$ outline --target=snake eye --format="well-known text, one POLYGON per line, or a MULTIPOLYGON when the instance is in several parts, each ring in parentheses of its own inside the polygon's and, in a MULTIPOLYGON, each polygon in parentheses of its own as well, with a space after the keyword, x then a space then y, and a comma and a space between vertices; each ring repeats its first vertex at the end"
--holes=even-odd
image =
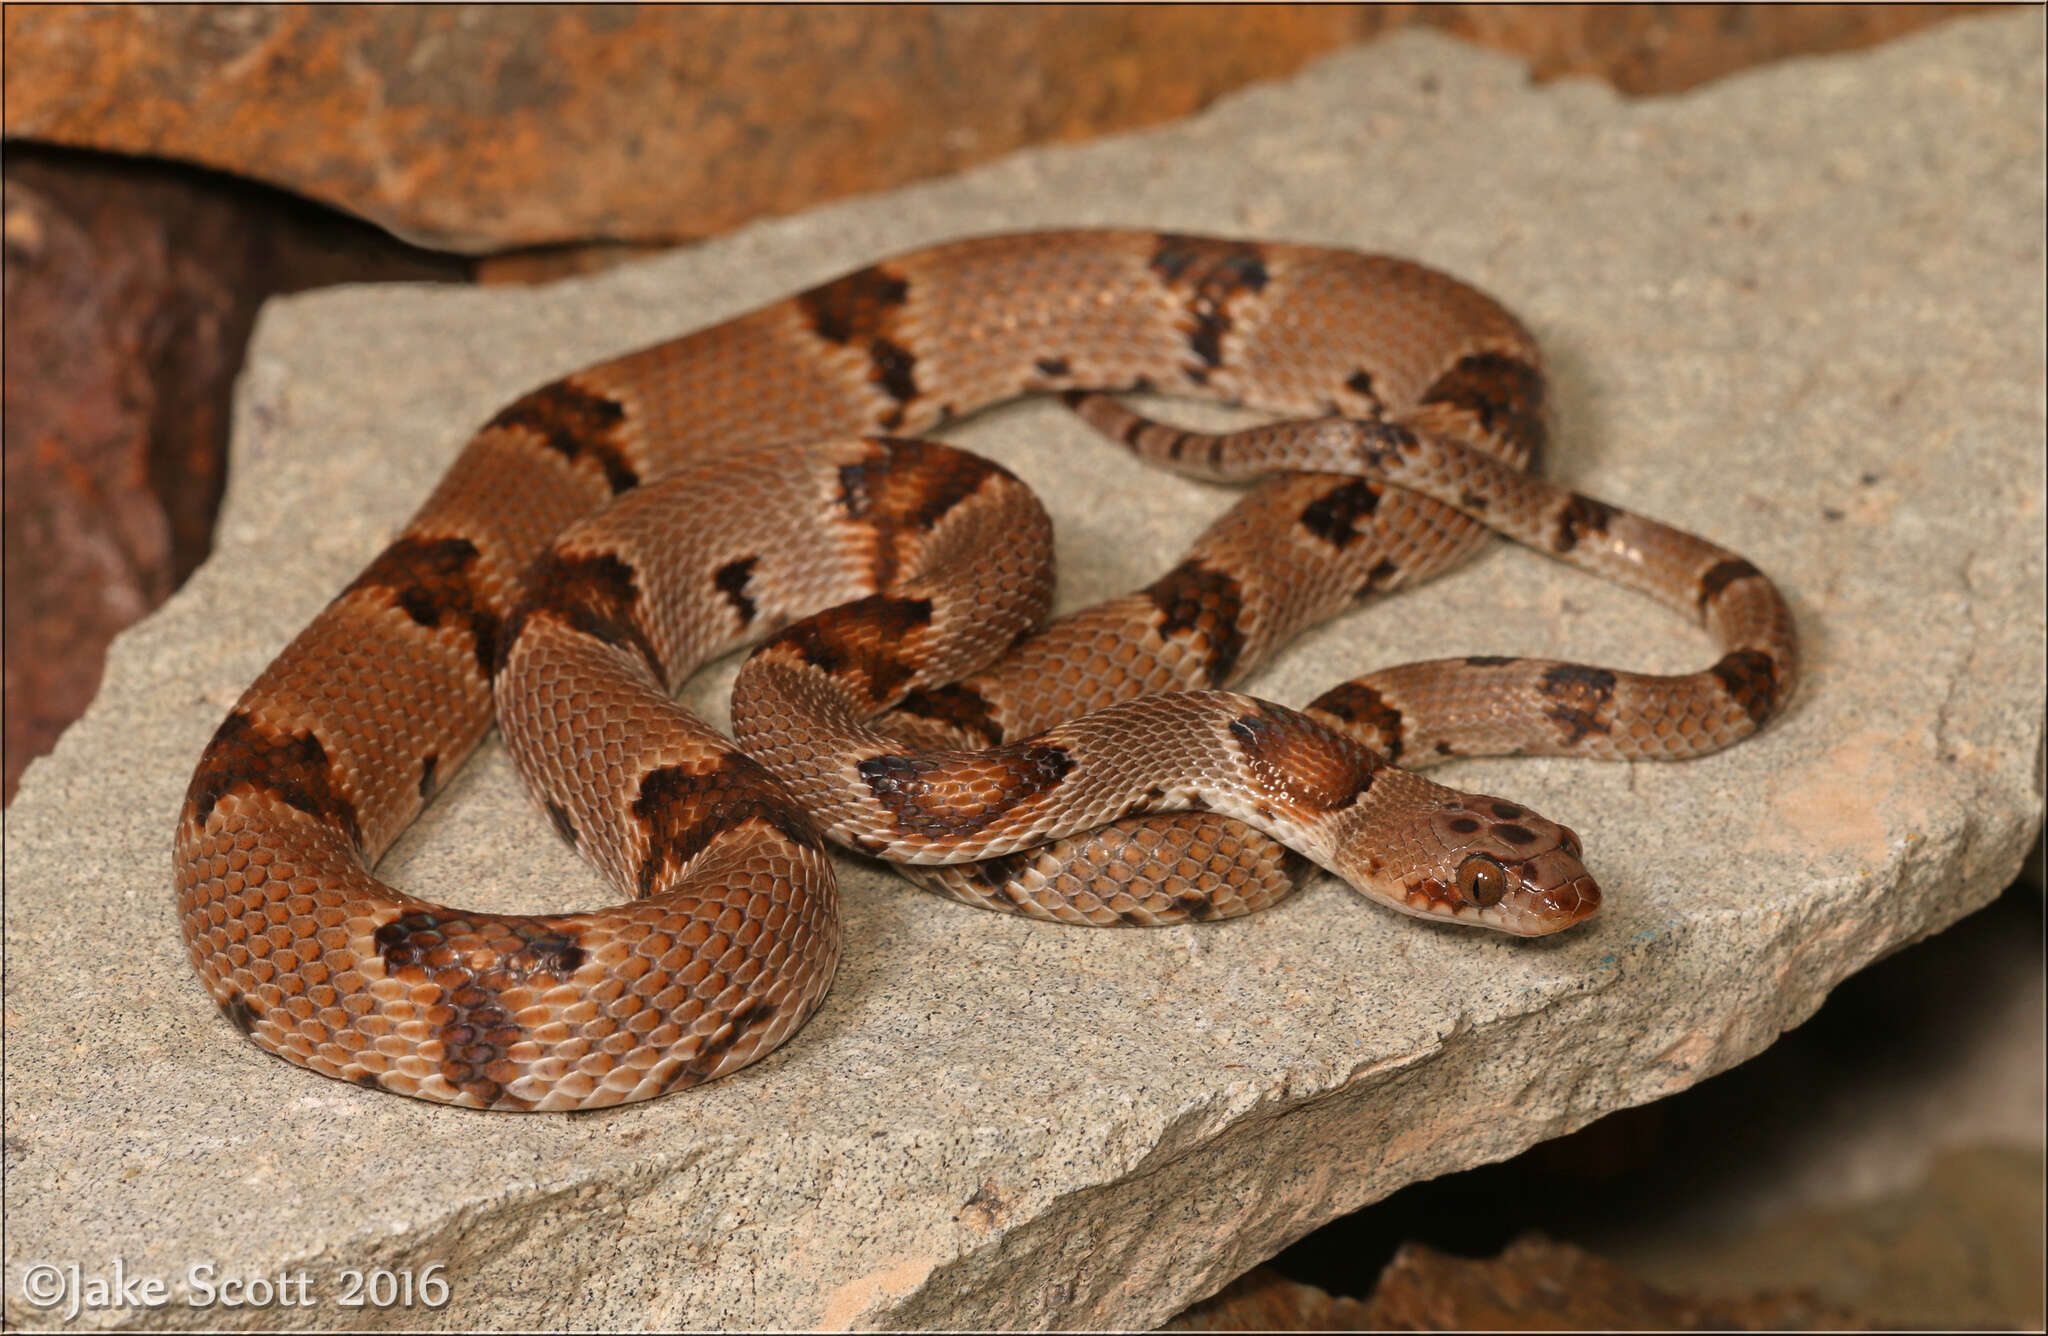
POLYGON ((1560 843, 1565 852, 1574 858, 1582 858, 1582 847, 1579 838, 1574 831, 1567 827, 1560 827, 1560 843))
POLYGON ((1507 874, 1502 865, 1492 858, 1481 854, 1469 855, 1460 865, 1457 873, 1458 891, 1470 903, 1483 907, 1493 906, 1503 898, 1507 888, 1507 874))

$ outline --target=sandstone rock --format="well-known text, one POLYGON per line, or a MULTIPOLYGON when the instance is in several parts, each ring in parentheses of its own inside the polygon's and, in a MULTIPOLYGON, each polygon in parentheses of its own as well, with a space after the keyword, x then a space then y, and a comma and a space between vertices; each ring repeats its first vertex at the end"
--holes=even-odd
MULTIPOLYGON (((227 394, 256 300, 318 279, 254 276, 306 258, 294 241, 320 226, 240 182, 133 159, 66 160, 18 143, 9 153, 15 235, 7 325, 15 367, 10 422, 8 722, 0 801, 10 798, 20 769, 84 709, 98 680, 104 642, 179 583, 206 549, 224 459, 227 394), (87 232, 48 217, 50 182, 31 189, 23 172, 53 171, 99 192, 87 232), (48 267, 63 256, 124 294, 67 292, 48 267), (24 446, 24 431, 66 417, 63 449, 24 446), (263 242, 200 221, 245 212, 260 220, 263 242)), ((351 130, 315 139, 306 124, 396 114, 349 103, 362 89, 307 79, 319 56, 354 42, 353 65, 425 99, 471 97, 466 107, 444 105, 447 156, 501 135, 493 116, 472 116, 482 72, 439 86, 409 77, 420 21, 394 13, 283 15, 267 10, 51 10, 10 7, 7 40, 16 52, 7 126, 64 142, 177 155, 276 180, 425 234, 411 213, 468 209, 468 227, 489 232, 505 212, 492 193, 533 191, 533 179, 500 160, 462 189, 443 171, 342 170, 363 143, 351 130), (273 58, 227 76, 220 61, 257 38, 273 58), (96 60, 105 83, 73 77, 84 56, 96 60), (277 116, 299 119, 298 133, 271 135, 277 116)), ((901 105, 870 136, 892 142, 889 154, 839 155, 855 189, 987 156, 1021 139, 1075 136, 1175 114, 1246 78, 1293 69, 1309 55, 1391 25, 1424 21, 1533 58, 1537 78, 1588 71, 1633 92, 1669 91, 1784 53, 1869 43, 1971 6, 1605 7, 1577 11, 1476 6, 1263 8, 1256 13, 1005 14, 993 38, 1036 41, 1096 96, 1053 130, 1012 105, 1009 122, 964 148, 962 121, 901 105)), ((599 46, 625 37, 564 29, 545 13, 484 10, 456 28, 487 58, 493 37, 546 30, 553 95, 609 76, 599 46)), ((656 242, 569 242, 484 258, 475 269, 480 282, 531 282, 590 272, 660 248, 656 242)), ((935 20, 869 10, 864 25, 906 25, 897 48, 863 39, 810 58, 873 61, 906 51, 950 79, 968 72, 933 46, 948 25, 984 21, 955 11, 935 20)), ((600 147, 561 156, 544 208, 583 203, 621 173, 645 190, 638 160, 600 147)), ((813 119, 777 124, 803 105, 778 96, 755 107, 787 156, 830 152, 813 119)), ((669 237, 690 220, 671 196, 632 195, 623 232, 669 237)), ((817 182, 815 171, 770 177, 747 165, 744 190, 725 180, 709 198, 730 211, 786 206, 758 196, 764 183, 817 182)), ((1047 79, 1028 51, 1005 63, 1013 96, 1043 112, 1047 79)), ((821 16, 756 14, 750 39, 810 41, 821 16)), ((655 123, 627 131, 615 106, 593 135, 666 134, 663 101, 650 95, 627 107, 655 123)), ((640 16, 676 32, 729 22, 700 12, 640 16)), ((540 62, 513 60, 488 71, 498 84, 536 79, 540 62)), ((406 269, 373 263, 344 271, 349 280, 406 276, 406 269)), ((976 87, 969 111, 994 115, 987 87, 976 87)), ((928 77, 905 86, 911 98, 942 83, 928 77)), ((533 237, 515 230, 491 241, 519 246, 533 237)), ((393 151, 402 157, 422 150, 407 137, 393 151)), ((557 210, 551 236, 573 223, 557 210)))
POLYGON ((659 241, 706 237, 748 220, 963 168, 1027 144, 1075 139, 1165 121, 1249 82, 1288 75, 1313 58, 1405 22, 1427 22, 1538 57, 1538 73, 1603 72, 1632 92, 1680 88, 1763 58, 1875 41, 1957 12, 1945 6, 1591 6, 1513 11, 1484 6, 994 6, 604 8, 472 6, 374 8, 231 5, 199 7, 9 6, 5 133, 83 147, 175 157, 255 176, 363 215, 418 243, 472 252, 585 240, 659 241))
POLYGON ((1927 5, 1809 4, 1774 6, 1734 4, 1617 4, 1534 6, 1473 4, 1421 8, 1420 18, 1440 24, 1449 32, 1526 57, 1538 82, 1575 73, 1603 78, 1621 92, 1644 95, 1680 92, 1757 63, 1794 55, 1865 47, 1986 5, 1927 5))
MULTIPOLYGON (((7 1320, 55 1325, 23 1297, 31 1264, 122 1265, 172 1287, 162 1309, 82 1314, 81 1325, 445 1325, 1150 1326, 1316 1226, 1411 1181, 1495 1158, 1701 1079, 1759 1051, 1857 967, 1982 905, 2009 881, 2039 823, 2044 672, 2042 490, 2042 14, 1966 20, 1868 54, 1787 64, 1667 101, 1632 105, 1585 81, 1532 89, 1519 65, 1430 36, 1402 35, 1163 131, 1085 147, 1030 152, 952 180, 757 227, 665 259, 541 289, 349 289, 271 305, 237 401, 236 461, 215 556, 162 612, 117 641, 99 703, 25 779, 8 825, 7 1320), (1456 783, 1515 796, 1579 829, 1610 900, 1589 930, 1530 944, 1398 920, 1326 880, 1245 921, 1154 932, 1088 932, 975 913, 914 893, 863 863, 844 866, 848 959, 825 1007, 785 1049, 735 1077, 672 1099, 578 1118, 487 1117, 412 1103, 317 1079, 240 1044, 188 975, 167 890, 169 829, 196 753, 245 682, 400 525, 469 428, 522 387, 601 355, 735 312, 888 251, 968 231, 1057 223, 1116 223, 1296 236, 1414 253, 1490 287, 1525 315, 1552 353, 1561 420, 1552 472, 1587 491, 1709 533, 1779 577, 1806 629, 1810 674, 1792 710, 1760 737, 1712 759, 1660 767, 1529 760, 1461 764, 1456 783), (317 1302, 293 1311, 189 1307, 191 1266, 250 1274, 305 1269, 317 1302), (340 1308, 344 1269, 440 1267, 450 1300, 432 1315, 340 1308)), ((1449 652, 1543 653, 1670 670, 1710 652, 1675 619, 1525 551, 1505 551, 1314 636, 1251 685, 1290 702, 1365 667, 1449 652)), ((1142 471, 1047 404, 989 413, 951 433, 1021 472, 1058 517, 1067 606, 1149 579, 1227 498, 1142 471)), ((529 807, 495 744, 460 774, 381 868, 397 884, 500 910, 559 908, 603 898, 529 807)), ((726 665, 685 692, 715 718, 726 665)))

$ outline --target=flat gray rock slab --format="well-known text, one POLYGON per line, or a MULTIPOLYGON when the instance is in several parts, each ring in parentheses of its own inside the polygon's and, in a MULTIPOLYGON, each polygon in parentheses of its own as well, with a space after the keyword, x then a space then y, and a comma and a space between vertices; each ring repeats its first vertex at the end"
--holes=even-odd
MULTIPOLYGON (((267 308, 238 398, 233 479, 214 557, 170 605, 117 642, 97 705, 26 778, 6 828, 6 1319, 55 1326, 76 1296, 81 1326, 1150 1326, 1316 1226, 1410 1182, 1499 1157, 1736 1064, 1806 1016, 1842 976, 1982 905, 2011 877, 2040 819, 2044 691, 2043 13, 1962 20, 1870 53, 1772 66, 1679 98, 1631 103, 1588 81, 1532 88, 1515 62, 1422 33, 1366 46, 1160 132, 1015 157, 970 175, 762 225, 646 265, 538 290, 362 288, 287 299, 267 308), (170 833, 196 755, 243 685, 397 529, 473 426, 523 388, 582 363, 733 314, 888 252, 972 231, 1108 223, 1293 238, 1409 253, 1480 283, 1525 315, 1552 354, 1560 412, 1554 476, 1715 538, 1772 572, 1795 603, 1810 665, 1792 710, 1754 741, 1692 764, 1471 761, 1445 773, 1460 786, 1513 795, 1580 830, 1609 904, 1590 928, 1534 943, 1422 924, 1375 908, 1326 878, 1269 912, 1225 924, 1151 931, 1063 929, 964 909, 847 862, 845 965, 825 1007, 784 1050, 732 1078, 658 1102, 583 1116, 479 1116, 317 1079, 242 1044, 189 974, 171 905, 170 833), (230 1308, 200 1285, 283 1275, 288 1306, 230 1308)), ((1295 704, 1359 670, 1444 653, 1536 654, 1683 671, 1713 656, 1700 633, 1636 597, 1504 544, 1460 572, 1314 634, 1251 687, 1295 704)), ((987 414, 952 432, 1037 485, 1058 519, 1067 607, 1136 586, 1166 568, 1229 494, 1144 471, 1041 402, 987 414)), ((601 904, 605 895, 527 803, 493 741, 384 863, 396 884, 484 909, 601 904)), ((717 719, 730 664, 687 692, 717 719)))

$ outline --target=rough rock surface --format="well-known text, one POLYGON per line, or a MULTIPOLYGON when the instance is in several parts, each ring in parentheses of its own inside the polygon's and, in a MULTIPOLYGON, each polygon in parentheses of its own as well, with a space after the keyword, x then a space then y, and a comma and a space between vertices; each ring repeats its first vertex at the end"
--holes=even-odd
POLYGON ((758 217, 957 170, 1033 143, 1074 139, 1169 120, 1248 82, 1291 74, 1310 59, 1403 23, 1426 22, 1536 58, 1536 73, 1604 72, 1628 92, 1669 91, 1772 56, 1870 43, 1958 12, 1942 5, 1492 7, 1384 5, 1168 6, 1059 4, 1032 6, 753 7, 488 6, 8 6, 5 133, 84 147, 177 157, 268 180, 370 218, 419 243, 468 251, 596 239, 671 240, 708 236, 758 217))
MULTIPOLYGON (((536 6, 418 15, 395 9, 13 7, 7 7, 7 134, 208 162, 282 183, 427 237, 459 232, 470 244, 519 245, 584 228, 671 239, 985 159, 1033 139, 1081 137, 1179 114, 1246 80, 1291 72, 1312 55, 1402 23, 1426 22, 1532 58, 1532 77, 1594 71, 1630 93, 1670 92, 1785 53, 1868 44, 1972 7, 1931 5, 1744 7, 1279 6, 1191 9, 865 10, 856 21, 825 11, 648 10, 624 26, 536 6), (748 133, 709 137, 676 107, 701 89, 654 55, 619 90, 610 47, 726 46, 739 39, 787 59, 761 59, 773 94, 741 108, 732 95, 745 78, 728 62, 715 90, 748 133), (508 105, 528 107, 538 129, 504 155, 508 105), (872 105, 844 93, 886 78, 895 97, 872 105), (832 79, 791 79, 791 60, 832 68, 832 79), (821 134, 818 102, 850 112, 821 134), (648 151, 680 156, 650 170, 648 151)), ((588 273, 661 249, 665 242, 572 241, 479 258, 407 254, 400 243, 330 245, 347 228, 319 207, 222 173, 17 139, 7 154, 7 676, 0 802, 10 801, 19 772, 91 703, 107 641, 180 585, 208 547, 225 461, 229 394, 258 301, 312 284, 472 273, 481 282, 535 282, 588 273)))
POLYGON ((464 277, 467 261, 410 250, 369 226, 269 190, 170 163, 130 161, 29 145, 10 145, 5 164, 4 413, 5 491, 5 737, 0 800, 11 800, 18 774, 92 701, 107 641, 170 595, 207 554, 224 478, 232 386, 261 300, 277 292, 336 282, 464 277))
MULTIPOLYGON (((954 180, 773 223, 658 262, 539 290, 350 289, 269 307, 238 398, 236 456, 216 556, 164 610, 116 643, 99 703, 25 779, 7 830, 7 1319, 39 1320, 23 1291, 37 1262, 165 1279, 162 1308, 84 1314, 86 1325, 423 1325, 1144 1326, 1162 1320, 1313 1227, 1413 1180, 1490 1159, 1696 1081, 1758 1051, 1853 969, 1982 905, 2010 880, 2040 819, 2043 722, 2043 14, 2028 11, 1960 22, 1864 55, 1795 62, 1662 102, 1631 105, 1584 81, 1531 90, 1516 63, 1420 34, 1344 55, 1171 129, 1077 149, 1030 152, 954 180), (524 386, 600 355, 727 315, 887 251, 969 231, 1057 223, 1115 223, 1295 236, 1413 253, 1486 285, 1525 315, 1551 352, 1561 414, 1554 475, 1727 542, 1782 580, 1806 633, 1809 673, 1790 712, 1752 743, 1682 766, 1513 761, 1460 764, 1453 777, 1573 823, 1610 898, 1590 929, 1533 944, 1420 924, 1375 910, 1328 880, 1251 919, 1154 933, 1071 930, 964 910, 847 863, 847 960, 826 1006, 783 1051, 729 1080, 656 1103, 579 1117, 490 1117, 416 1104, 317 1079, 239 1043, 188 974, 169 901, 169 829, 199 746, 259 666, 396 530, 470 427, 524 386), (241 1275, 306 1272, 311 1305, 282 1311, 188 1306, 193 1265, 241 1275), (450 1296, 437 1311, 342 1307, 348 1270, 439 1266, 450 1296)), ((1456 574, 1316 634, 1251 685, 1289 702, 1359 669, 1453 651, 1549 654, 1669 670, 1711 652, 1671 616, 1527 552, 1498 549, 1456 574)), ((1150 579, 1226 500, 1215 490, 1148 474, 1042 403, 991 413, 954 431, 1039 486, 1058 519, 1067 606, 1150 579)), ((395 883, 502 910, 598 903, 594 879, 552 840, 492 743, 385 861, 395 883)), ((726 665, 685 692, 716 718, 726 665)))

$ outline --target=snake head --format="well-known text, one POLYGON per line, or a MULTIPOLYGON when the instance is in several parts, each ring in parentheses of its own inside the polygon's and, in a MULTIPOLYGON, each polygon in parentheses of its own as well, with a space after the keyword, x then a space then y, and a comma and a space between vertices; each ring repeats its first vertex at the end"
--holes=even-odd
POLYGON ((1582 863, 1582 847, 1576 833, 1509 800, 1447 791, 1430 815, 1427 866, 1404 880, 1402 890, 1410 912, 1480 925, 1522 936, 1544 935, 1574 926, 1598 912, 1601 891, 1582 863))
POLYGON ((1368 838, 1373 814, 1362 811, 1352 833, 1357 842, 1349 858, 1341 857, 1329 865, 1362 892, 1410 915, 1535 937, 1567 929, 1595 915, 1601 903, 1601 891, 1582 863, 1582 848, 1576 833, 1509 800, 1447 789, 1408 772, 1389 768, 1379 773, 1374 788, 1403 812, 1401 835, 1389 841, 1382 824, 1377 838, 1368 838), (1360 856, 1360 847, 1376 850, 1360 856))

